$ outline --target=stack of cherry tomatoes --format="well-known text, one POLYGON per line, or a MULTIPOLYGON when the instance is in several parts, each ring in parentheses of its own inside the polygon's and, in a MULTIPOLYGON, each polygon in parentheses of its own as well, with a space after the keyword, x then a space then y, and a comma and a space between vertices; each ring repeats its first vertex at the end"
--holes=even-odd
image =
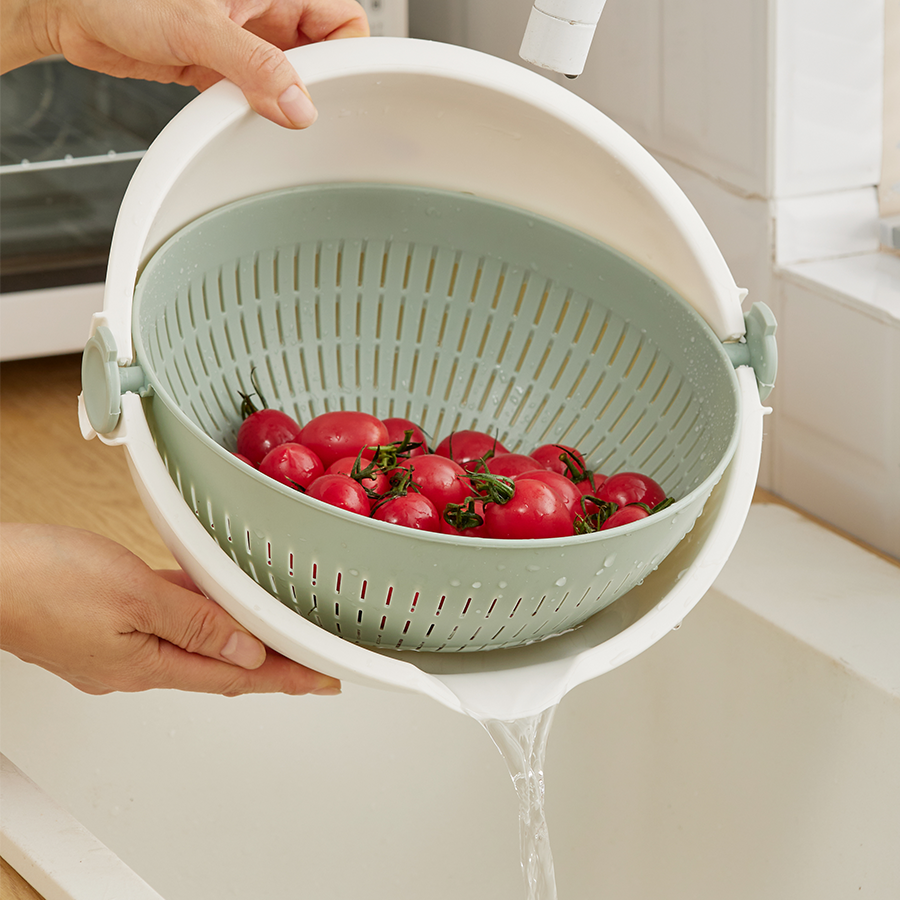
POLYGON ((302 426, 283 411, 267 408, 257 409, 248 395, 243 395, 242 422, 237 435, 237 457, 265 475, 321 501, 361 515, 400 526, 446 534, 504 539, 556 538, 605 530, 646 517, 673 502, 654 479, 639 473, 625 472, 606 477, 589 469, 577 448, 559 444, 545 444, 526 454, 509 452, 494 436, 476 430, 460 430, 447 435, 431 450, 425 434, 417 424, 404 418, 381 419, 360 411, 333 411, 318 415, 302 426))

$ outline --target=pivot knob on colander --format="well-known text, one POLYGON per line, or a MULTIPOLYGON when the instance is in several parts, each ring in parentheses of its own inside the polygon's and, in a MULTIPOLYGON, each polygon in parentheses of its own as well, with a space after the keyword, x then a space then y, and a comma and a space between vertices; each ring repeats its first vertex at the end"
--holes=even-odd
POLYGON ((765 400, 773 389, 777 370, 776 320, 770 308, 764 303, 756 302, 744 316, 746 331, 744 340, 739 342, 725 342, 723 345, 734 367, 749 366, 754 370, 761 400, 765 400))
POLYGON ((100 325, 86 344, 82 361, 82 394, 84 406, 91 427, 99 434, 108 434, 117 426, 121 410, 121 394, 132 391, 142 394, 145 389, 145 378, 143 370, 140 366, 119 367, 118 362, 118 353, 114 336, 108 326, 100 325))

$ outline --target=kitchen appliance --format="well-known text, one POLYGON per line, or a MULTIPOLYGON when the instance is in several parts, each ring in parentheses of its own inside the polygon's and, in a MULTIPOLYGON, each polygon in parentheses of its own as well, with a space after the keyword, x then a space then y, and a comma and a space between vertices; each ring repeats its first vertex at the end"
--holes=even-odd
MULTIPOLYGON (((91 314, 101 306, 110 242, 121 199, 138 163, 162 127, 197 93, 193 88, 113 77, 74 66, 61 57, 50 57, 0 76, 0 360, 82 351, 89 330, 91 314)), ((373 35, 405 35, 407 27, 406 0, 363 0, 373 35)))
POLYGON ((102 301, 102 286, 114 223, 124 191, 148 145, 172 116, 197 94, 190 88, 119 79, 75 67, 60 57, 52 57, 4 74, 0 80, 0 255, 0 358, 9 359, 76 351, 83 344, 92 312, 102 301))
MULTIPOLYGON (((740 292, 695 210, 654 160, 601 113, 556 85, 517 66, 469 50, 421 41, 375 39, 309 46, 290 54, 303 80, 315 89, 321 118, 302 140, 252 114, 234 85, 220 84, 197 99, 165 129, 143 160, 125 196, 112 246, 104 311, 95 317, 95 335, 86 352, 86 380, 81 405, 83 432, 125 446, 141 496, 173 552, 198 585, 271 646, 303 663, 344 678, 421 691, 473 715, 509 718, 545 709, 575 685, 636 655, 676 625, 709 586, 733 547, 749 505, 758 468, 763 394, 774 377, 774 323, 763 306, 744 319, 740 292), (203 217, 234 202, 254 205, 269 192, 327 184, 406 185, 429 194, 420 214, 444 221, 454 214, 431 191, 455 197, 458 207, 498 204, 531 214, 536 228, 545 220, 598 241, 686 299, 736 365, 737 424, 721 478, 688 538, 624 597, 569 633, 524 647, 469 654, 416 653, 360 647, 296 615, 234 563, 201 525, 199 504, 186 504, 157 449, 140 394, 147 386, 134 360, 133 336, 144 328, 132 318, 133 287, 138 274, 152 279, 158 248, 203 217), (366 146, 366 154, 347 154, 346 147, 366 146)), ((251 230, 244 226, 230 235, 236 259, 251 230)), ((263 251, 258 276, 263 282, 277 270, 263 251)), ((673 329, 683 342, 694 344, 693 331, 673 329)), ((501 233, 496 223, 483 232, 487 243, 501 233)), ((184 288, 196 272, 187 258, 184 288)))

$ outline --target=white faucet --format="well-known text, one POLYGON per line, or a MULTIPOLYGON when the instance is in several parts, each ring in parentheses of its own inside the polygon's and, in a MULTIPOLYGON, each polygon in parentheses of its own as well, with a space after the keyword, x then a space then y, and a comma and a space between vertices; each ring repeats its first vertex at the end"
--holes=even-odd
POLYGON ((598 21, 606 0, 535 0, 526 29, 520 51, 521 58, 530 63, 573 77, 582 73, 598 21))

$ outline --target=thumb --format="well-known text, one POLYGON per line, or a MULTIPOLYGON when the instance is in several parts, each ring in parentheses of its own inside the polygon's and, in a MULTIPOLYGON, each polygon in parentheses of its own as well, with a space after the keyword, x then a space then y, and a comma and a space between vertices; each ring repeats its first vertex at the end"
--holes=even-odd
POLYGON ((314 104, 300 78, 282 50, 230 20, 226 20, 221 26, 221 35, 206 44, 211 55, 202 62, 204 66, 219 73, 241 89, 250 105, 258 114, 281 126, 297 129, 306 128, 316 120, 318 114, 314 104))
POLYGON ((227 662, 245 669, 258 669, 266 661, 266 646, 248 632, 219 605, 199 592, 184 587, 164 576, 164 584, 153 607, 153 621, 151 633, 188 652, 227 662))

